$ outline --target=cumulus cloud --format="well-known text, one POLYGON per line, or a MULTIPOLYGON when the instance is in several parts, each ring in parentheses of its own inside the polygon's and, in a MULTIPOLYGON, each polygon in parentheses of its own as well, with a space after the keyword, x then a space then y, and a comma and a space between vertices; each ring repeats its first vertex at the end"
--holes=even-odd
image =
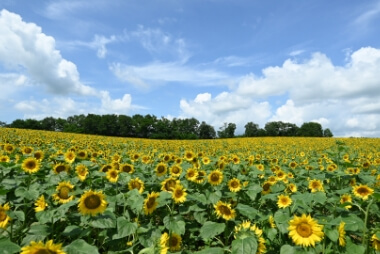
POLYGON ((300 62, 290 59, 285 60, 281 66, 271 66, 263 69, 261 76, 250 74, 241 78, 237 87, 228 92, 223 92, 213 97, 209 94, 199 94, 192 100, 181 100, 180 105, 183 114, 189 117, 194 116, 213 123, 217 126, 221 126, 225 122, 240 114, 244 114, 244 118, 236 119, 236 123, 243 133, 243 126, 250 120, 263 126, 268 121, 281 121, 294 123, 300 125, 305 122, 313 121, 321 123, 325 128, 329 128, 338 136, 380 136, 380 75, 378 71, 380 67, 380 49, 365 47, 352 52, 349 56, 344 66, 335 66, 328 57, 321 53, 313 53, 311 57, 300 62), (277 104, 273 103, 274 98, 283 98, 285 102, 277 104))
POLYGON ((94 89, 81 83, 79 77, 79 73, 75 64, 63 58, 60 53, 55 47, 55 42, 54 38, 43 33, 41 28, 33 23, 25 23, 20 16, 3 9, 0 13, 0 62, 4 64, 7 68, 14 69, 25 68, 30 77, 38 83, 44 86, 50 93, 57 94, 66 94, 93 95, 97 94, 94 89))
POLYGON ((132 99, 130 94, 124 94, 124 96, 120 99, 116 99, 112 100, 109 94, 109 92, 105 91, 101 91, 101 111, 108 112, 112 112, 116 114, 126 114, 130 110, 131 106, 132 99))

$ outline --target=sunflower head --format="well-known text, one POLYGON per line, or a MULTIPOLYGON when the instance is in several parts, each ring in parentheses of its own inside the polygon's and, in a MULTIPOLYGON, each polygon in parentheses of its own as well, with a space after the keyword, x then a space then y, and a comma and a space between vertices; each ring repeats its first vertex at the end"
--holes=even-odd
POLYGON ((315 180, 310 180, 309 182, 309 186, 308 186, 311 191, 311 192, 324 191, 323 184, 321 180, 313 179, 315 180))
POLYGON ((197 170, 193 168, 189 168, 186 173, 186 179, 190 181, 194 181, 196 180, 198 175, 198 171, 197 170))
POLYGON ((0 228, 6 229, 8 222, 12 219, 8 216, 7 212, 10 208, 8 203, 7 203, 3 205, 0 205, 0 228))
POLYGON ((36 158, 32 157, 25 159, 22 164, 22 169, 26 172, 30 174, 32 173, 36 173, 40 168, 40 163, 36 158))
POLYGON ((229 179, 228 186, 229 190, 232 192, 236 192, 240 191, 242 186, 240 180, 238 178, 234 178, 230 180, 229 179))
POLYGON ((121 164, 119 168, 121 172, 124 172, 130 174, 134 173, 134 165, 127 163, 123 164, 121 164))
POLYGON ((158 204, 157 199, 159 197, 159 193, 155 192, 151 192, 153 193, 149 193, 147 197, 144 201, 144 207, 143 205, 144 213, 148 215, 149 214, 153 213, 153 212, 156 208, 158 204))
POLYGON ((45 200, 45 199, 44 195, 42 195, 36 200, 35 205, 35 212, 40 212, 45 210, 48 205, 45 200))
POLYGON ((144 182, 139 179, 140 178, 134 178, 136 179, 131 179, 128 184, 128 189, 130 190, 137 189, 141 194, 144 190, 144 182))
POLYGON ((53 168, 54 173, 58 174, 62 172, 64 172, 68 173, 70 170, 70 165, 68 164, 63 163, 60 163, 56 164, 53 168))
POLYGON ((156 175, 159 177, 165 175, 167 172, 167 164, 163 163, 158 163, 156 167, 155 168, 156 175))
POLYGON ((31 241, 31 243, 27 246, 23 247, 20 254, 46 254, 50 253, 59 254, 66 254, 66 252, 64 252, 62 248, 62 244, 55 244, 54 245, 53 240, 49 240, 44 244, 43 242, 39 241, 40 242, 31 241))
POLYGON ((76 171, 77 175, 80 180, 80 181, 84 181, 86 178, 89 172, 88 173, 88 168, 84 165, 82 164, 80 164, 76 166, 76 171))
POLYGON ((182 185, 178 184, 172 189, 172 197, 175 203, 182 203, 186 201, 186 197, 187 195, 186 190, 182 185))
POLYGON ((33 155, 37 160, 42 161, 44 157, 44 152, 40 150, 36 151, 35 151, 33 155))
POLYGON ((281 194, 281 195, 278 196, 278 199, 277 204, 279 208, 285 208, 291 205, 292 204, 292 200, 289 196, 281 194))
POLYGON ((221 184, 223 179, 223 173, 219 170, 215 170, 211 172, 208 176, 208 181, 211 185, 215 186, 221 184))
POLYGON ((216 215, 219 217, 221 217, 226 220, 230 220, 235 218, 236 214, 235 210, 231 208, 231 204, 226 203, 221 201, 218 201, 214 206, 216 215))
POLYGON ((364 200, 367 200, 369 196, 373 194, 374 193, 374 189, 371 188, 366 185, 365 185, 361 184, 363 185, 354 186, 353 188, 353 192, 355 196, 364 200))
POLYGON ((323 231, 323 226, 318 224, 316 220, 315 220, 309 215, 302 214, 301 217, 296 216, 291 220, 289 221, 289 225, 288 229, 289 231, 289 235, 294 243, 301 246, 305 247, 312 246, 314 247, 316 243, 321 241, 324 235, 323 231))
POLYGON ((67 181, 62 181, 64 182, 60 182, 56 189, 56 193, 52 196, 54 200, 55 200, 62 204, 67 203, 75 198, 74 197, 74 196, 69 194, 72 192, 74 188, 74 185, 67 181))
POLYGON ((103 191, 98 191, 88 190, 80 197, 78 205, 79 212, 84 215, 89 215, 94 216, 98 214, 100 214, 104 212, 107 206, 107 203, 105 199, 105 195, 101 192, 103 191))
POLYGON ((109 170, 106 173, 106 178, 110 181, 108 182, 115 183, 118 181, 119 175, 117 170, 113 168, 109 170))
POLYGON ((174 164, 170 169, 170 174, 174 177, 179 177, 181 175, 182 171, 182 167, 178 164, 174 164))
POLYGON ((74 151, 70 150, 68 151, 64 154, 64 158, 66 162, 71 164, 72 163, 75 161, 76 157, 76 155, 74 151))
POLYGON ((169 238, 168 240, 169 250, 173 252, 173 251, 177 251, 181 250, 181 247, 182 239, 180 235, 173 233, 172 233, 169 238))
POLYGON ((180 181, 175 178, 170 177, 170 178, 165 179, 161 184, 161 190, 169 192, 172 192, 174 188, 177 184, 180 184, 180 181))

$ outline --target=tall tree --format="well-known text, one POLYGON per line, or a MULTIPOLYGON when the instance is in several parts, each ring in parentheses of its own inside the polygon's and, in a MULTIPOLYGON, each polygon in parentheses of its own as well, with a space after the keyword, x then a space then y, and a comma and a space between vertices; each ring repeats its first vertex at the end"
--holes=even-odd
POLYGON ((299 136, 314 137, 323 137, 323 130, 321 124, 314 122, 306 122, 308 123, 303 123, 299 130, 299 136))
POLYGON ((251 137, 258 136, 259 126, 259 125, 252 122, 248 122, 245 126, 245 132, 244 136, 249 137, 251 137))
POLYGON ((210 125, 206 124, 206 122, 202 121, 202 122, 199 126, 198 131, 200 140, 201 139, 211 139, 216 137, 216 133, 214 127, 210 125))
POLYGON ((325 128, 327 129, 324 129, 323 134, 324 137, 333 137, 333 134, 329 128, 325 128))

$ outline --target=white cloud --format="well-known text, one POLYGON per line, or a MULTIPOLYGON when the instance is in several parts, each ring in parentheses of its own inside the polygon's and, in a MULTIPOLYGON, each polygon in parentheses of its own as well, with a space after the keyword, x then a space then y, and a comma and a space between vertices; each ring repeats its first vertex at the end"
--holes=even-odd
POLYGON ((109 92, 105 91, 101 91, 101 111, 106 113, 110 113, 111 112, 115 114, 127 114, 130 109, 131 109, 131 105, 132 99, 130 94, 124 94, 124 96, 120 99, 116 99, 112 100, 109 94, 109 92))
POLYGON ((170 82, 179 82, 197 84, 201 86, 204 85, 216 85, 225 84, 229 78, 228 75, 218 71, 210 69, 198 69, 182 65, 177 62, 155 62, 142 66, 126 65, 119 63, 110 64, 110 70, 122 81, 127 82, 137 87, 146 88, 151 87, 149 86, 164 84, 170 82))
POLYGON ((25 68, 31 79, 44 86, 50 93, 57 94, 68 94, 91 95, 97 94, 94 89, 81 83, 79 78, 79 74, 75 64, 63 58, 60 53, 55 47, 55 41, 53 37, 48 36, 43 33, 41 28, 33 23, 27 23, 23 21, 19 15, 9 12, 3 9, 0 13, 0 62, 10 69, 19 70, 20 67, 25 68))
POLYGON ((237 87, 213 97, 201 93, 193 100, 181 100, 180 105, 183 115, 190 117, 193 116, 212 123, 216 126, 220 126, 233 116, 245 115, 245 118, 234 117, 243 133, 243 127, 248 121, 252 121, 262 126, 268 121, 281 121, 294 123, 299 126, 306 122, 313 121, 321 123, 324 128, 330 128, 336 136, 380 136, 380 73, 380 49, 365 47, 351 53, 346 64, 342 66, 335 66, 328 57, 320 53, 314 53, 310 58, 300 62, 288 59, 280 66, 271 66, 263 69, 261 77, 251 74, 241 78, 237 87), (277 106, 270 101, 274 98, 282 98, 287 101, 277 106), (254 114, 248 114, 252 110, 256 110, 254 114))

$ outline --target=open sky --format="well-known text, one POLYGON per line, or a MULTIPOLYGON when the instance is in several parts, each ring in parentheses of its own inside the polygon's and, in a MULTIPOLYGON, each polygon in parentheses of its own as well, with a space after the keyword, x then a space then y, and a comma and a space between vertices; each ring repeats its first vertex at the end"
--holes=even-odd
POLYGON ((315 121, 330 129, 335 136, 355 136, 380 137, 380 0, 351 1, 343 0, 159 0, 56 0, 52 1, 0 0, 0 121, 10 123, 16 119, 42 119, 47 116, 64 117, 81 114, 152 114, 160 118, 194 118, 212 125, 218 130, 226 121, 237 124, 236 134, 244 133, 244 124, 251 121, 263 128, 268 121, 285 121, 301 126, 303 122, 315 121))

